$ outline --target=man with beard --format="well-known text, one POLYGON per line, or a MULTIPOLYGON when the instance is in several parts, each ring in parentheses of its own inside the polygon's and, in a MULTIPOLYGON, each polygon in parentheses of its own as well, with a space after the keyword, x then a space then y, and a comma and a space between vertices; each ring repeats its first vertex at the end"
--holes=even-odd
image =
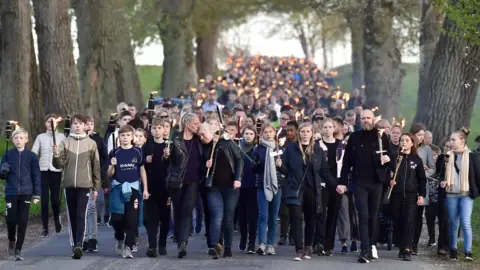
POLYGON ((339 190, 344 192, 348 183, 348 174, 352 170, 353 179, 352 180, 355 186, 354 194, 359 217, 359 225, 361 245, 361 253, 358 262, 363 263, 367 263, 371 260, 378 259, 378 254, 375 246, 376 242, 375 236, 377 228, 379 211, 383 190, 383 186, 387 179, 387 166, 390 161, 389 154, 389 144, 387 135, 384 133, 380 136, 379 132, 374 126, 374 113, 370 110, 365 110, 361 113, 362 129, 351 134, 344 155, 339 190))

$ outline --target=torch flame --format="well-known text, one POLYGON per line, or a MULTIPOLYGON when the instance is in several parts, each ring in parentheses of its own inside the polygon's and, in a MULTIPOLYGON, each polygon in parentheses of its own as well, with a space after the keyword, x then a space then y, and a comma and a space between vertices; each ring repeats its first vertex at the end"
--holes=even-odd
POLYGON ((381 128, 379 129, 378 130, 379 136, 382 137, 384 132, 384 130, 385 129, 381 128))
POLYGON ((404 118, 402 118, 400 122, 401 127, 404 128, 406 124, 406 119, 404 118))
POLYGON ((280 127, 277 133, 277 139, 279 137, 282 131, 282 127, 280 127))
POLYGON ((300 111, 296 111, 295 113, 295 117, 296 121, 299 121, 302 114, 300 111))
POLYGON ((7 122, 10 123, 12 127, 12 129, 13 127, 15 131, 16 130, 20 128, 19 122, 18 121, 10 120, 7 122))
POLYGON ((200 107, 202 104, 202 100, 200 99, 199 98, 196 102, 197 107, 200 107))
POLYGON ((152 91, 151 94, 156 95, 154 94, 158 94, 158 91, 152 91))
POLYGON ((350 94, 348 93, 344 93, 342 97, 342 99, 346 101, 347 103, 350 99, 350 94))
POLYGON ((380 116, 375 117, 374 122, 376 123, 382 119, 382 115, 378 115, 380 116))
POLYGON ((64 119, 60 116, 58 117, 52 119, 52 120, 54 124, 54 127, 52 128, 56 129, 56 126, 57 128, 59 122, 63 120, 64 119))
POLYGON ((377 106, 373 108, 372 107, 371 111, 374 112, 378 110, 380 108, 377 106))

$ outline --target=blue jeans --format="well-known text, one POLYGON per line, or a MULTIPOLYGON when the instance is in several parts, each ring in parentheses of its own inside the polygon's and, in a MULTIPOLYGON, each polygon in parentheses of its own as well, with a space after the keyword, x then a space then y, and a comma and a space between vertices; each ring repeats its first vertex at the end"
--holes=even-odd
POLYGON ((446 197, 446 204, 449 218, 450 226, 449 230, 451 243, 451 248, 457 249, 458 231, 460 224, 463 232, 464 240, 464 248, 465 252, 471 252, 472 248, 472 236, 471 217, 473 208, 473 204, 474 200, 468 196, 462 196, 458 197, 446 197))
MULTIPOLYGON (((207 193, 208 207, 211 215, 210 224, 210 231, 209 235, 210 239, 209 243, 217 243, 220 236, 223 222, 224 236, 224 242, 225 248, 231 248, 232 244, 234 223, 233 223, 235 210, 239 194, 239 190, 235 190, 234 188, 215 188, 207 193)), ((213 246, 208 247, 212 248, 213 246)))
POLYGON ((264 191, 257 191, 258 207, 258 243, 259 244, 276 245, 276 232, 278 225, 277 219, 281 202, 282 195, 282 191, 283 190, 279 189, 277 194, 275 194, 271 202, 268 202, 265 197, 264 191), (268 230, 268 236, 266 235, 268 230), (268 223, 268 228, 266 227, 268 223))

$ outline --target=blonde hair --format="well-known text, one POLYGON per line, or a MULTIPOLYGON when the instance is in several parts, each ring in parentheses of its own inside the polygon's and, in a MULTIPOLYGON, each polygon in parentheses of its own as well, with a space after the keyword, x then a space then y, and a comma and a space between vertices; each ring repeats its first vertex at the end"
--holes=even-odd
POLYGON ((307 157, 309 157, 313 156, 314 152, 314 148, 315 146, 313 136, 313 125, 309 122, 303 122, 299 127, 297 131, 297 141, 299 148, 301 152, 304 163, 306 163, 307 159, 307 157), (303 128, 311 128, 312 130, 312 137, 311 137, 308 145, 305 149, 300 140, 300 133, 303 128))
POLYGON ((186 123, 190 123, 191 122, 196 118, 198 118, 197 114, 193 113, 185 113, 185 114, 181 116, 180 126, 179 130, 182 131, 184 130, 185 126, 186 123))
POLYGON ((26 129, 22 128, 19 128, 14 131, 13 132, 11 138, 14 138, 16 135, 21 134, 25 135, 25 136, 28 140, 29 135, 26 129))
POLYGON ((273 132, 276 132, 276 130, 272 123, 271 122, 267 122, 263 124, 261 128, 260 134, 262 134, 263 136, 263 134, 265 130, 265 129, 270 128, 271 128, 275 131, 273 132))
POLYGON ((322 129, 324 125, 329 122, 332 123, 333 127, 335 127, 335 121, 331 118, 326 118, 323 120, 322 121, 320 125, 320 126, 322 129))

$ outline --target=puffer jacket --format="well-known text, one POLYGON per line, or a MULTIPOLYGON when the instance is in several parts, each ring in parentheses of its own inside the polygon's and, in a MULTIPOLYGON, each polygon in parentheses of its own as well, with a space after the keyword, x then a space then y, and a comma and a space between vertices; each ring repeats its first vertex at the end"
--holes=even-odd
MULTIPOLYGON (((254 164, 252 164, 252 169, 255 175, 257 189, 263 190, 264 182, 265 161, 267 148, 261 144, 254 147, 253 152, 254 164)), ((281 173, 278 167, 276 171, 277 173, 277 177, 278 187, 281 188, 284 186, 285 176, 281 173)), ((285 151, 284 147, 279 147, 279 151, 285 151)), ((281 159, 281 156, 277 157, 281 159)))
MULTIPOLYGON (((33 152, 39 157, 40 171, 45 171, 62 172, 53 166, 52 161, 53 151, 52 153, 53 139, 51 130, 46 132, 38 135, 35 140, 34 144, 31 150, 33 152)), ((56 144, 59 145, 66 138, 63 134, 56 132, 55 133, 56 144)))
POLYGON ((99 188, 101 183, 100 178, 100 164, 99 155, 95 141, 90 138, 85 134, 70 134, 70 136, 59 145, 59 156, 53 156, 53 166, 58 169, 63 168, 62 181, 62 186, 65 188, 92 188, 96 192, 99 188))
POLYGON ((33 195, 35 199, 39 199, 41 190, 40 183, 40 171, 38 158, 32 151, 26 150, 19 152, 17 148, 14 148, 5 153, 0 164, 0 168, 2 168, 4 163, 8 163, 9 169, 6 179, 5 192, 5 196, 16 195, 33 195))

